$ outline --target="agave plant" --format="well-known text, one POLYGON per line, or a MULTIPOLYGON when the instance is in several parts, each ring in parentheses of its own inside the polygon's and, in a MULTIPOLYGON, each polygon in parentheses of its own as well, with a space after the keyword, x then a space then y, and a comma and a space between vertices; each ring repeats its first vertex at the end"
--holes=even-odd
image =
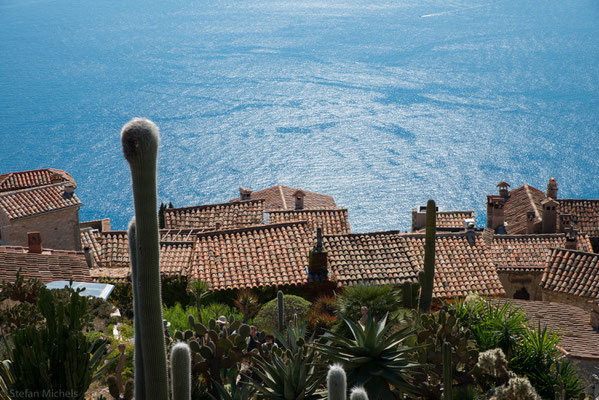
POLYGON ((415 335, 411 328, 407 327, 390 333, 391 325, 387 325, 387 315, 377 322, 370 317, 364 327, 344 318, 345 321, 354 338, 348 338, 332 332, 320 342, 314 345, 330 361, 340 363, 346 371, 348 386, 364 386, 370 398, 375 399, 392 399, 392 387, 404 393, 419 394, 419 389, 409 382, 409 377, 413 369, 417 368, 419 365, 412 362, 414 348, 407 347, 404 343, 415 335))
POLYGON ((250 384, 248 382, 238 381, 239 370, 237 367, 231 368, 227 374, 228 385, 224 386, 218 383, 215 384, 218 394, 218 398, 214 396, 208 392, 209 397, 215 400, 246 400, 252 398, 256 392, 256 389, 250 384))
POLYGON ((295 353, 290 350, 273 349, 269 361, 261 360, 257 358, 253 360, 259 368, 252 371, 260 378, 256 380, 252 379, 251 383, 258 393, 258 399, 307 400, 321 399, 317 391, 327 374, 319 372, 315 360, 315 349, 301 344, 295 353))
POLYGON ((248 289, 240 290, 234 302, 236 306, 243 315, 243 322, 248 323, 249 319, 255 315, 260 307, 260 303, 258 297, 248 289))

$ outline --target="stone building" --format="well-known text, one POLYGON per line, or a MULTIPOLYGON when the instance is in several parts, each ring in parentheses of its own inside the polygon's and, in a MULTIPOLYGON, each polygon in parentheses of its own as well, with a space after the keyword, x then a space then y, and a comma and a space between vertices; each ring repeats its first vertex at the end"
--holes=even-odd
POLYGON ((72 177, 64 171, 48 169, 16 172, 0 175, 0 243, 10 245, 27 246, 27 232, 39 232, 46 247, 55 249, 72 250, 80 250, 79 227, 79 208, 83 205, 75 194, 76 184, 72 177))

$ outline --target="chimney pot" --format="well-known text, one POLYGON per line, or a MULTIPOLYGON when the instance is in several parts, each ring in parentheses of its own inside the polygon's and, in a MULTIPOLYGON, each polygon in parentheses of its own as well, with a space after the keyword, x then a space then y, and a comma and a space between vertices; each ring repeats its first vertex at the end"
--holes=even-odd
POLYGON ((240 186, 239 189, 240 195, 240 199, 243 200, 250 200, 251 198, 252 190, 244 188, 240 186))
POLYGON ((318 274, 326 276, 328 272, 328 252, 324 250, 323 245, 322 230, 319 226, 317 229, 316 246, 310 251, 308 263, 308 270, 309 274, 318 274))
POLYGON ((558 203, 554 199, 550 198, 547 198, 541 202, 542 210, 542 233, 556 233, 557 223, 557 207, 558 203))
POLYGON ((34 253, 41 254, 42 252, 42 247, 41 245, 42 241, 40 232, 28 232, 28 252, 30 253, 34 253))
POLYGON ((84 255, 86 260, 87 266, 88 264, 89 269, 93 269, 95 266, 94 260, 93 257, 91 250, 91 248, 86 246, 84 249, 84 255))
POLYGON ((547 184, 546 196, 555 199, 557 199, 558 189, 558 185, 556 179, 552 177, 549 181, 548 186, 547 184))
POLYGON ((305 193, 300 189, 294 193, 295 201, 295 209, 298 210, 302 210, 304 207, 304 201, 305 193))

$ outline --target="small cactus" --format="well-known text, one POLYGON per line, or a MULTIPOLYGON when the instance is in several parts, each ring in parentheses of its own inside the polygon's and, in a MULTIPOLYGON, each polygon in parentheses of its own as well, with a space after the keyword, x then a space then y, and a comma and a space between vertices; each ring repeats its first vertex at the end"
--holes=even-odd
POLYGON ((510 379, 507 385, 498 387, 494 395, 489 400, 540 400, 541 398, 536 392, 533 386, 532 386, 527 378, 516 377, 511 379, 510 379))
POLYGON ((368 396, 366 391, 361 387, 356 387, 351 390, 350 399, 351 400, 368 400, 368 396))
POLYGON ((453 396, 452 390, 453 388, 453 378, 452 351, 451 344, 445 341, 442 346, 443 370, 443 396, 444 400, 452 400, 453 396))
POLYGON ((284 301, 283 292, 279 290, 277 295, 278 301, 278 329, 281 333, 282 332, 285 326, 284 315, 284 301))
POLYGON ((172 396, 173 400, 190 400, 191 396, 191 355, 189 346, 186 343, 180 342, 173 346, 171 353, 171 382, 172 396))
POLYGON ((335 364, 330 366, 328 373, 327 378, 328 400, 346 400, 347 386, 346 379, 346 375, 344 370, 341 365, 335 364))

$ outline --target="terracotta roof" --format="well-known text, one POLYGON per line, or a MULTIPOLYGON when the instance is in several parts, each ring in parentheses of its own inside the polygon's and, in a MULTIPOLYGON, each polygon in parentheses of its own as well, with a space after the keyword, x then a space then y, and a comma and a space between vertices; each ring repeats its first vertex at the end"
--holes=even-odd
MULTIPOLYGON (((92 276, 97 277, 101 276, 110 277, 116 274, 116 276, 128 276, 129 272, 125 273, 125 270, 130 271, 130 264, 128 238, 126 231, 111 231, 103 232, 93 231, 89 230, 81 231, 82 243, 84 247, 90 247, 96 263, 97 267, 92 270, 92 276), (125 268, 122 272, 119 268, 125 268)), ((161 240, 160 245, 160 253, 161 273, 168 275, 177 275, 186 274, 191 264, 191 257, 193 250, 193 241, 174 240, 170 241, 161 240)))
POLYGON ((543 326, 557 330, 559 334, 564 335, 560 341, 559 345, 566 355, 572 358, 592 360, 599 361, 599 332, 595 331, 590 324, 590 313, 576 306, 560 303, 507 299, 491 299, 492 302, 498 302, 502 304, 509 301, 512 304, 523 309, 530 320, 529 325, 536 328, 539 321, 543 326))
POLYGON ((417 276, 417 267, 414 265, 404 247, 404 240, 396 230, 388 232, 381 232, 323 236, 324 249, 328 251, 329 268, 333 275, 332 279, 336 279, 341 287, 360 283, 385 284, 400 284, 406 281, 415 281, 417 276))
POLYGON ((197 234, 207 231, 203 229, 160 229, 160 240, 163 242, 194 242, 197 234))
POLYGON ((464 219, 475 219, 475 215, 474 211, 438 211, 437 214, 437 218, 436 220, 438 229, 464 229, 464 219))
MULTIPOLYGON (((494 263, 498 268, 518 268, 523 269, 530 268, 534 269, 544 267, 547 259, 553 248, 564 248, 566 239, 565 234, 561 233, 555 234, 533 234, 511 235, 494 235, 491 247, 491 256, 494 263)), ((578 245, 581 250, 587 251, 591 251, 591 246, 587 235, 578 235, 578 245)))
POLYGON ((194 255, 190 279, 200 279, 209 283, 214 290, 283 285, 298 285, 306 283, 310 280, 307 271, 308 252, 312 245, 312 234, 305 221, 290 223, 266 225, 248 228, 204 233, 198 235, 194 255))
POLYGON ((231 203, 214 204, 180 208, 167 208, 164 213, 165 223, 165 228, 171 229, 180 228, 209 229, 213 231, 219 222, 222 229, 237 228, 261 224, 264 208, 264 200, 259 199, 257 200, 243 201, 231 203))
POLYGON ((43 254, 28 253, 26 248, 19 248, 15 246, 6 247, 0 245, 0 281, 5 281, 14 282, 17 273, 21 268, 21 275, 27 278, 36 278, 46 283, 58 280, 71 280, 85 282, 91 281, 89 270, 83 253, 77 252, 46 250, 43 254))
POLYGON ((82 204, 74 193, 68 194, 64 192, 65 184, 56 184, 42 187, 37 187, 16 191, 0 193, 0 211, 4 212, 10 220, 18 219, 71 207, 80 207, 82 204))
MULTIPOLYGON (((313 192, 301 189, 288 187, 283 185, 274 185, 276 186, 252 192, 249 199, 264 199, 266 209, 273 210, 277 209, 286 210, 291 210, 295 209, 295 199, 294 194, 300 189, 305 195, 304 200, 304 209, 322 209, 335 208, 336 204, 332 196, 313 192)), ((239 197, 230 201, 233 202, 241 201, 239 197)))
POLYGON ((46 168, 48 169, 42 169, 8 173, 0 175, 0 192, 12 191, 34 187, 46 186, 51 184, 69 181, 75 183, 74 179, 67 173, 65 171, 46 168))
POLYGON ((350 229, 347 209, 343 208, 335 209, 309 210, 295 210, 287 211, 277 210, 269 212, 269 223, 278 223, 298 221, 307 221, 311 231, 316 232, 317 227, 322 227, 324 235, 333 234, 343 234, 350 233, 350 229))
POLYGON ((118 267, 114 268, 106 267, 97 267, 90 270, 90 275, 94 281, 103 281, 107 280, 111 282, 125 282, 130 281, 130 275, 131 271, 130 267, 118 267))
POLYGON ((554 249, 548 259, 541 283, 541 287, 548 290, 570 294, 575 296, 597 298, 599 297, 599 254, 571 250, 559 249, 554 249))
POLYGON ((504 219, 507 224, 506 228, 507 234, 521 234, 526 233, 527 227, 527 212, 532 211, 536 213, 536 220, 539 221, 541 217, 540 211, 541 209, 541 203, 545 198, 545 193, 527 184, 525 184, 509 192, 509 197, 504 206, 504 219))
POLYGON ((578 229, 582 232, 588 233, 594 236, 599 236, 599 200, 579 199, 557 199, 558 205, 558 214, 570 214, 578 229))
MULTIPOLYGON (((433 295, 438 298, 450 298, 467 295, 475 291, 481 295, 490 296, 496 296, 505 294, 494 265, 493 261, 481 235, 477 233, 473 233, 474 243, 470 243, 465 232, 464 233, 438 234, 436 238, 436 253, 435 278, 433 295)), ((407 251, 418 269, 424 269, 424 250, 425 234, 402 234, 407 251)))

